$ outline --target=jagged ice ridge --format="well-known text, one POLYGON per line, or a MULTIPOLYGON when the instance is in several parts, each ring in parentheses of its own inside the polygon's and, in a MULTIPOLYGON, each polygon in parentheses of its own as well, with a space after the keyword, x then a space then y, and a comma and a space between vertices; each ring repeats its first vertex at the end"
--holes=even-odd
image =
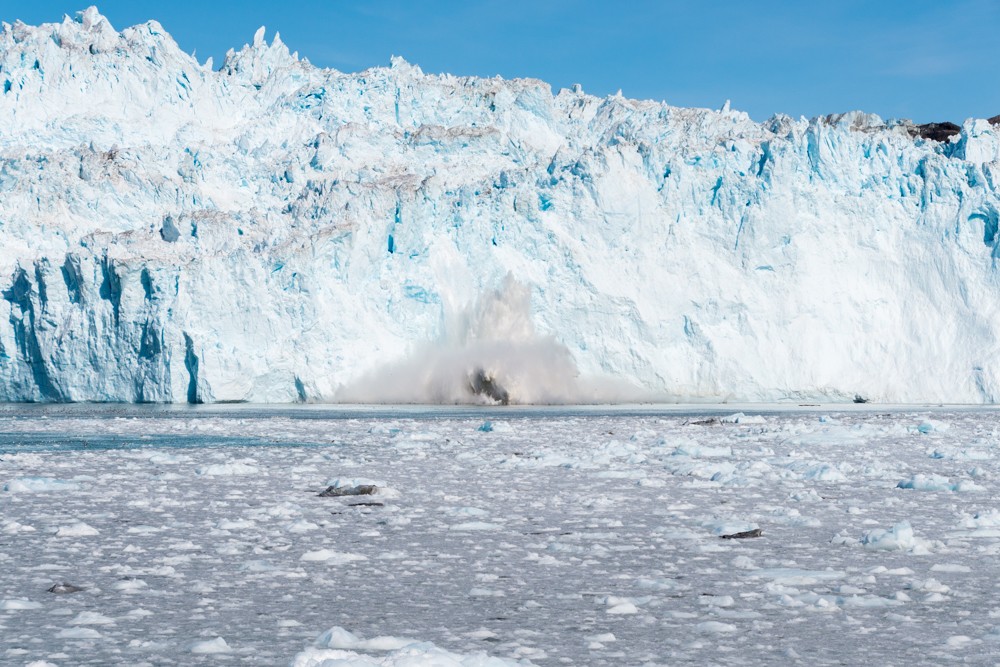
POLYGON ((1000 394, 998 286, 998 129, 985 120, 968 120, 947 143, 911 136, 912 124, 858 112, 809 120, 779 116, 761 124, 726 106, 717 111, 552 89, 543 82, 429 75, 402 60, 354 74, 314 67, 260 30, 250 45, 228 54, 218 70, 184 53, 156 21, 117 32, 93 7, 59 24, 2 26, 0 47, 0 401, 266 401, 378 399, 378 387, 392 386, 392 400, 462 400, 461 390, 430 386, 418 362, 456 354, 514 387, 519 401, 573 401, 612 398, 575 378, 615 377, 650 398, 775 400, 792 399, 995 402, 1000 394), (537 354, 567 381, 538 385, 527 368, 516 378, 498 351, 537 354), (479 349, 495 355, 479 363, 479 349))

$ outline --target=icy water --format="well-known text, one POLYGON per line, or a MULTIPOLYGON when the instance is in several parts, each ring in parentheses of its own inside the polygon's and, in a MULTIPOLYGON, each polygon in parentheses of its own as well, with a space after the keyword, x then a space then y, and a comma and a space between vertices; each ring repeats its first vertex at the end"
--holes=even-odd
POLYGON ((994 410, 909 407, 732 408, 260 408, 249 406, 198 409, 104 406, 0 406, 0 664, 108 665, 231 664, 315 666, 334 658, 358 665, 396 665, 412 659, 467 666, 523 660, 537 665, 818 664, 994 664, 1000 661, 1000 493, 1000 413, 994 410), (320 497, 328 486, 378 485, 377 495, 320 497), (83 589, 72 593, 47 592, 63 582, 83 589), (723 539, 756 528, 761 537, 723 539))

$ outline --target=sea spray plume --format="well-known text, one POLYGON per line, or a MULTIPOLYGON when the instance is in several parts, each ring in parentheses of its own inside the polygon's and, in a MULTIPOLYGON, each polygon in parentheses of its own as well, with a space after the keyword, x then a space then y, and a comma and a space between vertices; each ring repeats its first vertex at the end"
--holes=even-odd
POLYGON ((343 402, 382 403, 421 403, 540 404, 594 402, 601 393, 585 389, 570 351, 553 336, 539 334, 531 319, 531 289, 508 274, 500 288, 482 294, 471 306, 446 314, 444 331, 438 341, 420 344, 404 359, 379 369, 339 391, 337 400, 343 402))

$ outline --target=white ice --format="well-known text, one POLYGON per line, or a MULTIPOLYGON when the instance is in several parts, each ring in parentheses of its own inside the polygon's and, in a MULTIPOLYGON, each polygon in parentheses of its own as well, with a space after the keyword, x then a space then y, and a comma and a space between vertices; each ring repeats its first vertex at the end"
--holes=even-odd
POLYGON ((5 408, 0 419, 0 663, 82 664, 415 665, 608 665, 933 664, 994 662, 1000 627, 996 590, 1000 549, 1000 499, 995 490, 1000 432, 997 412, 986 410, 857 409, 835 413, 742 411, 751 419, 723 419, 732 409, 687 413, 651 410, 263 410, 170 411, 77 406, 57 409, 5 408), (327 485, 383 484, 395 494, 320 498, 327 485), (759 538, 721 538, 760 527, 759 538), (83 589, 77 592, 47 592, 65 583, 83 589))
POLYGON ((469 374, 481 369, 509 386, 512 402, 574 403, 650 396, 696 400, 849 400, 995 402, 1000 400, 1000 307, 995 288, 1000 242, 1000 130, 984 119, 968 119, 950 143, 913 138, 913 124, 855 111, 807 120, 778 116, 759 124, 735 109, 692 109, 616 96, 600 99, 575 89, 554 91, 543 81, 428 74, 403 60, 353 73, 316 68, 263 29, 216 67, 184 52, 156 20, 118 31, 93 8, 65 21, 33 27, 17 22, 0 26, 0 400, 147 401, 480 401, 467 391, 469 374))

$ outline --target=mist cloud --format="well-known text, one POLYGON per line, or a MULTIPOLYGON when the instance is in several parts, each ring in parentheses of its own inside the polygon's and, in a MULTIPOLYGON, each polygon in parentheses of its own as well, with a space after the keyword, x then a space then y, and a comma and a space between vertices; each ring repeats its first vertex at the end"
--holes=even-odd
POLYGON ((406 359, 382 367, 340 390, 337 395, 338 402, 357 403, 483 404, 564 404, 617 402, 640 399, 640 392, 623 382, 581 378, 571 352, 553 336, 539 335, 531 318, 531 291, 509 274, 500 288, 483 294, 471 307, 447 315, 441 340, 419 344, 406 359))

